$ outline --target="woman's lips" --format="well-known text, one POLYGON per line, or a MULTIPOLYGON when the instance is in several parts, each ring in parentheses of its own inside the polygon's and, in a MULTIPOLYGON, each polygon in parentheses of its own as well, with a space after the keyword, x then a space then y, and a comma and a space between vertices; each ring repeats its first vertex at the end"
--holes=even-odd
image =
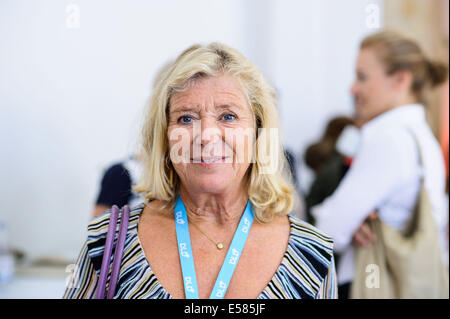
POLYGON ((354 101, 355 105, 359 108, 363 107, 364 103, 363 99, 360 97, 355 97, 354 101))
POLYGON ((209 158, 202 158, 198 159, 194 158, 190 161, 194 164, 210 165, 222 163, 225 163, 229 157, 211 157, 209 158))

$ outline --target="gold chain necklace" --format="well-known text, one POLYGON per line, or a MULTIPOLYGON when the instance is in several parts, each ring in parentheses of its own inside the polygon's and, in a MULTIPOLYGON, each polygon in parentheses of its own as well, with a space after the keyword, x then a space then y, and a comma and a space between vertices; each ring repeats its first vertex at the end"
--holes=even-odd
MULTIPOLYGON (((224 247, 224 246, 223 242, 217 242, 215 241, 211 238, 197 225, 191 220, 190 223, 199 231, 210 241, 215 245, 218 250, 222 250, 224 247)), ((185 206, 192 214, 193 212, 189 207, 185 206)))
POLYGON ((197 225, 191 221, 190 223, 194 226, 209 240, 215 245, 218 250, 222 250, 224 246, 222 242, 216 242, 207 235, 204 231, 200 229, 198 225, 197 225))
MULTIPOLYGON (((221 242, 217 242, 212 239, 197 225, 191 220, 190 223, 198 230, 209 240, 215 245, 218 250, 222 250, 224 248, 224 244, 221 242)), ((190 208, 186 206, 191 213, 193 213, 191 209, 190 208)))

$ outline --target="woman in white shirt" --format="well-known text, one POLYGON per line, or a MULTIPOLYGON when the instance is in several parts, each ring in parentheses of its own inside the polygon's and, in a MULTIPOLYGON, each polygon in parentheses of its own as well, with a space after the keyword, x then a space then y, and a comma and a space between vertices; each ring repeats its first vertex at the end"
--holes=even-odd
MULTIPOLYGON (((342 254, 338 268, 338 281, 342 288, 349 287, 354 275, 354 245, 368 246, 376 239, 364 221, 376 211, 382 221, 400 231, 404 228, 412 215, 420 188, 420 177, 425 174, 425 187, 428 192, 433 210, 433 216, 439 228, 445 227, 448 216, 444 210, 445 196, 445 175, 443 157, 438 143, 426 122, 424 104, 424 91, 429 87, 435 87, 444 82, 448 74, 448 68, 446 64, 429 60, 414 41, 394 32, 383 31, 369 36, 362 41, 356 64, 356 79, 351 89, 355 101, 356 117, 366 124, 362 127, 359 149, 350 169, 335 192, 321 204, 312 208, 312 213, 316 220, 317 227, 334 237, 336 252, 342 254), (419 164, 418 152, 414 136, 417 138, 423 158, 423 172, 419 164)), ((346 294, 348 290, 343 288, 342 293, 346 294)))

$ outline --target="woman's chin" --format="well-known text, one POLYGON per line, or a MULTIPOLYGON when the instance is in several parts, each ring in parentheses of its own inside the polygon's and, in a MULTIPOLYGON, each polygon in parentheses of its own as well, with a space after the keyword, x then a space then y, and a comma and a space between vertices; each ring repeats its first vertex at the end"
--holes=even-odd
POLYGON ((184 185, 189 189, 194 189, 199 192, 204 193, 220 193, 224 192, 228 189, 233 185, 228 179, 217 177, 215 178, 210 176, 203 178, 195 178, 190 180, 187 185, 184 185))

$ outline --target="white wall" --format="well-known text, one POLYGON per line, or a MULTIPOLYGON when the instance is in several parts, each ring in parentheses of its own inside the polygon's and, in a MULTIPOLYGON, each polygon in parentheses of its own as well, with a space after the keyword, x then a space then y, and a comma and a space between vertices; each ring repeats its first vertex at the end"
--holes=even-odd
MULTIPOLYGON (((12 244, 32 256, 55 254, 75 258, 85 237, 85 228, 97 193, 102 171, 106 166, 125 157, 134 150, 143 107, 150 90, 152 80, 159 67, 189 45, 198 42, 221 41, 237 48, 250 58, 269 78, 280 91, 285 144, 300 154, 309 143, 319 136, 328 118, 336 113, 351 113, 351 102, 348 91, 353 75, 353 64, 358 42, 362 35, 370 31, 365 24, 367 3, 379 4, 382 0, 317 0, 311 1, 265 0, 121 1, 91 0, 53 1, 2 0, 0 5, 0 218, 8 221, 12 244), (79 27, 72 28, 76 11, 68 5, 73 3, 79 11, 79 27)), ((302 185, 308 186, 308 171, 302 175, 302 185)))
MULTIPOLYGON (((270 31, 270 73, 279 91, 285 144, 295 152, 301 162, 306 146, 319 139, 329 119, 336 115, 351 115, 353 111, 352 100, 349 93, 351 84, 354 78, 354 63, 358 50, 359 43, 363 36, 376 30, 375 9, 379 8, 380 18, 379 25, 382 25, 382 2, 370 0, 351 0, 339 1, 325 0, 305 1, 284 0, 271 3, 272 20, 270 31)), ((302 190, 307 190, 311 181, 311 172, 301 164, 299 172, 302 190)))

